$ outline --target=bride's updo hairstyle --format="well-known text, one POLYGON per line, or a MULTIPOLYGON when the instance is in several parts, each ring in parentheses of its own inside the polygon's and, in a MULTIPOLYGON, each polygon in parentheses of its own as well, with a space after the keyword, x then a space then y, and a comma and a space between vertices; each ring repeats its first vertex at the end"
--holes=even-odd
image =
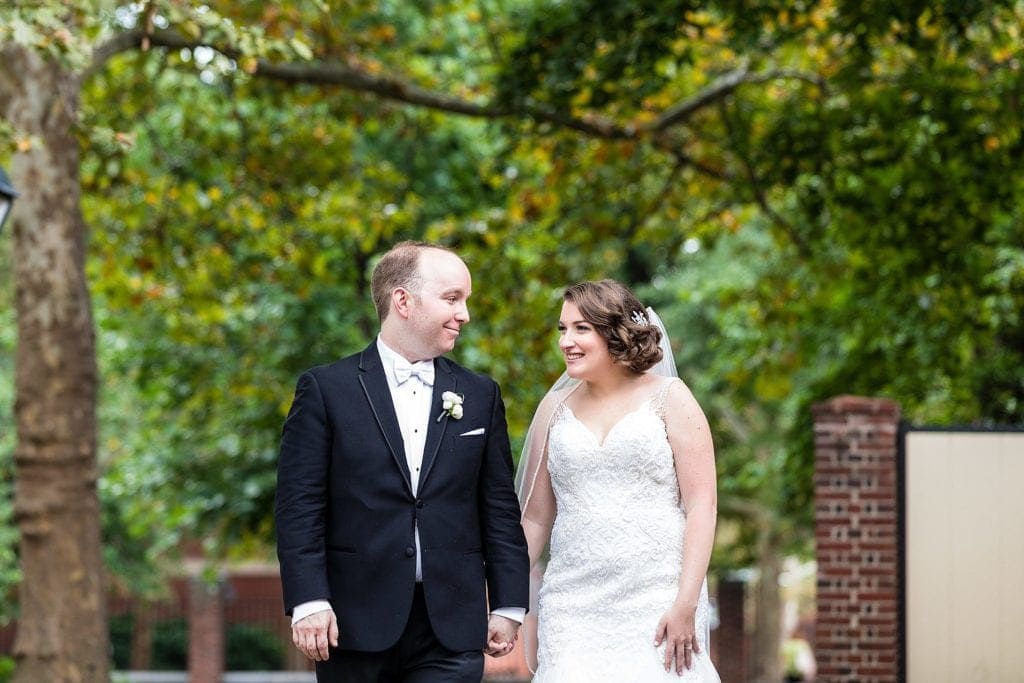
POLYGON ((587 281, 570 286, 564 293, 564 301, 575 304, 585 320, 591 324, 606 341, 611 357, 638 374, 647 371, 662 359, 663 354, 659 346, 661 331, 649 322, 644 307, 629 288, 615 280, 605 279, 600 281, 587 281))

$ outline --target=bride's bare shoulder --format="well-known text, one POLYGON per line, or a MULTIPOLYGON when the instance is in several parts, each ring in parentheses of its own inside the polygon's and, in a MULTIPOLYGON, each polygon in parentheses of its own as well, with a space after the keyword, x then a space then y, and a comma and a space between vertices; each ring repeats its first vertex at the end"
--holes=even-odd
POLYGON ((543 398, 536 409, 535 414, 539 416, 550 415, 556 410, 558 406, 564 403, 569 397, 579 386, 579 384, 572 384, 568 386, 551 389, 543 398))

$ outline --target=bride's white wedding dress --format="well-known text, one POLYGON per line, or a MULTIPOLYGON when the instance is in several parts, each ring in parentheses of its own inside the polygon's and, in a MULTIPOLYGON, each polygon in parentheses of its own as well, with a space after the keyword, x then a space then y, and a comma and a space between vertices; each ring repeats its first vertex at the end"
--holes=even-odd
POLYGON ((620 419, 602 442, 562 403, 552 418, 548 446, 548 467, 558 509, 551 536, 550 556, 539 598, 538 668, 533 683, 622 683, 687 682, 716 683, 720 680, 708 654, 709 608, 705 581, 696 612, 696 629, 702 652, 681 676, 664 670, 664 646, 654 647, 657 624, 677 596, 686 521, 663 417, 669 379, 654 396, 620 419))

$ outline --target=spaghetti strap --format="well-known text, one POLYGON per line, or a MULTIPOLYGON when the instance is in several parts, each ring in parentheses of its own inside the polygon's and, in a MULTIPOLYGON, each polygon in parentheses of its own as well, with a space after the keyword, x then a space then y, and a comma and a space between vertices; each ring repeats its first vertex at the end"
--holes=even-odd
POLYGON ((676 377, 672 377, 663 382, 654 400, 653 405, 655 413, 661 418, 662 422, 666 422, 666 414, 667 394, 673 383, 682 381, 676 377))

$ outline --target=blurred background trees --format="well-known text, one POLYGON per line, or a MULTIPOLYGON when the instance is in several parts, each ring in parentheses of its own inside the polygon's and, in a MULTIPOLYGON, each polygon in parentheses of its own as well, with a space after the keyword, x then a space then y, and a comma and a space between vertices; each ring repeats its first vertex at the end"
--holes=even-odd
MULTIPOLYGON (((88 246, 84 268, 95 314, 99 435, 96 442, 105 560, 113 581, 135 594, 156 591, 185 539, 202 541, 210 558, 269 556, 276 442, 298 372, 361 348, 376 329, 367 283, 374 255, 403 238, 438 240, 460 250, 474 273, 473 322, 454 355, 465 365, 491 374, 503 385, 513 437, 520 440, 535 404, 561 367, 553 332, 562 288, 580 278, 617 277, 637 288, 670 325, 680 371, 709 413, 718 446, 722 516, 714 569, 759 568, 759 675, 777 678, 777 578, 784 556, 811 552, 811 403, 841 393, 884 395, 898 400, 910 420, 933 423, 1020 423, 1024 414, 1024 184, 1021 174, 1022 2, 719 1, 453 0, 438 2, 80 2, 21 2, 0 10, 0 53, 31 52, 64 74, 75 89, 74 151, 88 246)), ((34 192, 24 159, 51 147, 12 107, 12 93, 45 86, 9 69, 0 78, 1 157, 23 194, 34 192)), ((0 589, 13 595, 15 441, 10 410, 0 418, 0 589)), ((9 406, 15 395, 12 238, 0 243, 0 401, 9 406)), ((40 226, 24 211, 12 232, 26 246, 40 226)))

